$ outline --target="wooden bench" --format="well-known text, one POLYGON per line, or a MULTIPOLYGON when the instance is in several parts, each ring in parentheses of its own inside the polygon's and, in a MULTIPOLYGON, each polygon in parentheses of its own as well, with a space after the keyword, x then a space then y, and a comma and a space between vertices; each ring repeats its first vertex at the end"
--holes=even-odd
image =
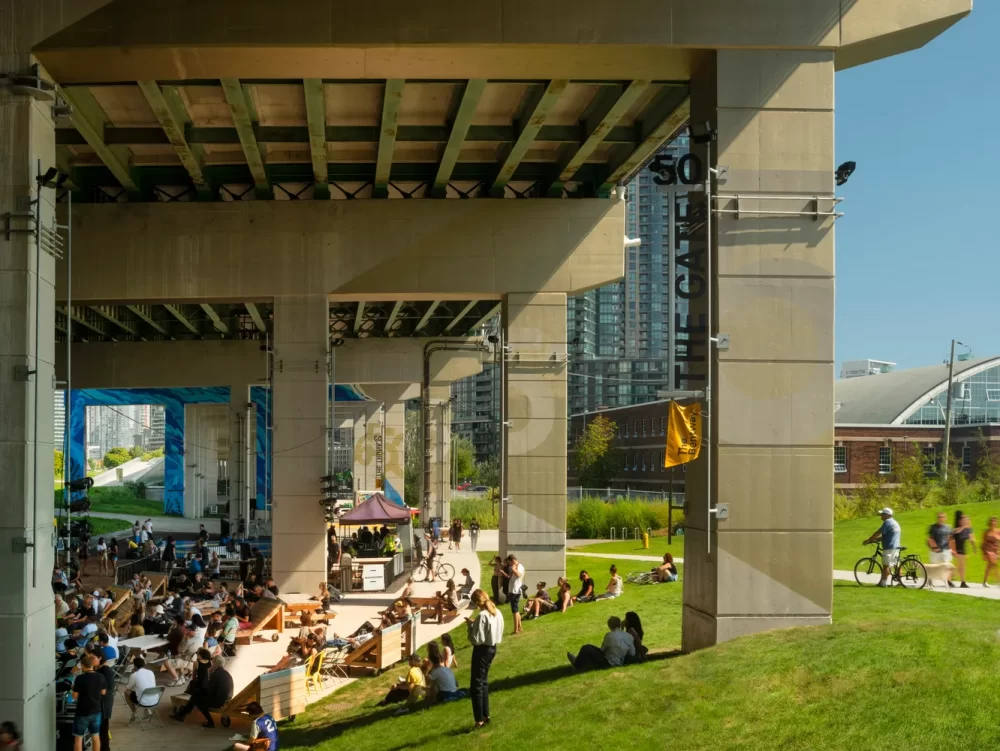
POLYGON ((129 586, 113 585, 109 589, 113 595, 113 603, 102 614, 102 618, 109 619, 113 618, 116 628, 120 630, 127 627, 130 623, 131 617, 135 611, 135 603, 134 592, 129 586))
POLYGON ((251 618, 251 626, 247 628, 242 628, 238 631, 236 639, 237 644, 246 645, 251 643, 254 637, 264 630, 272 629, 278 632, 272 636, 272 641, 278 641, 278 635, 284 631, 284 621, 283 614, 284 604, 280 600, 262 599, 252 606, 250 614, 251 618))
MULTIPOLYGON (((437 607, 439 601, 437 597, 409 597, 410 602, 419 608, 422 620, 426 621, 430 618, 435 618, 437 614, 437 607)), ((442 623, 450 621, 457 617, 466 606, 464 603, 459 609, 451 609, 445 608, 442 612, 442 623)))
POLYGON ((144 571, 139 574, 148 578, 151 582, 151 586, 152 598, 161 597, 166 597, 168 589, 168 584, 169 576, 164 573, 148 571, 144 571))
MULTIPOLYGON (((272 673, 266 673, 256 678, 236 695, 223 707, 217 710, 212 710, 213 719, 217 714, 223 727, 229 727, 233 716, 243 715, 249 703, 256 702, 275 720, 292 719, 305 708, 306 693, 306 666, 297 666, 292 668, 272 673)), ((172 705, 176 708, 186 705, 190 698, 188 694, 179 694, 171 698, 172 705)))
POLYGON ((371 639, 347 655, 344 661, 344 666, 349 673, 358 672, 365 674, 379 674, 384 670, 402 660, 403 623, 399 623, 384 628, 371 639))

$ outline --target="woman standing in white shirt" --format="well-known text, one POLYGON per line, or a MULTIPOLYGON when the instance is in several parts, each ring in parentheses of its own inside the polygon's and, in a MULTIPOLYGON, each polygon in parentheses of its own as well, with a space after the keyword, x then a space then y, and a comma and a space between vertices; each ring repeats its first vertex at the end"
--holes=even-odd
POLYGON ((473 646, 470 687, 470 692, 476 729, 490 723, 488 675, 491 663, 495 657, 497 645, 501 644, 505 621, 496 606, 482 589, 477 589, 472 594, 471 601, 479 610, 475 620, 466 618, 469 641, 473 646))
POLYGON ((99 562, 100 573, 103 575, 108 575, 108 547, 105 542, 103 537, 98 539, 97 550, 99 562))

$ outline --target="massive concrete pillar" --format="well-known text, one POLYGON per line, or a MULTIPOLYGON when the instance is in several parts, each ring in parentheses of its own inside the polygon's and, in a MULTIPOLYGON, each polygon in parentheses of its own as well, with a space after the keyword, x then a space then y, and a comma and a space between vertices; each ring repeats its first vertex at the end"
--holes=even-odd
MULTIPOLYGON (((714 331, 731 334, 731 347, 718 353, 713 372, 711 443, 687 472, 683 646, 686 652, 764 629, 830 623, 832 602, 832 502, 834 254, 833 218, 815 215, 814 196, 832 196, 834 188, 834 53, 822 51, 730 51, 718 51, 692 81, 692 123, 711 122, 718 130, 715 164, 728 166, 728 180, 719 186, 717 208, 736 209, 736 200, 723 197, 740 194, 740 214, 715 214, 713 245, 714 331), (728 518, 709 521, 709 502, 728 505, 728 518), (706 492, 708 457, 711 461, 711 499, 706 492), (791 213, 787 216, 755 214, 754 210, 791 213)), ((691 305, 691 317, 680 324, 692 332, 690 386, 700 389, 705 372, 705 237, 694 237, 680 284, 691 305)), ((832 201, 820 198, 817 212, 830 213, 832 201)))
POLYGON ((565 544, 567 457, 567 391, 566 295, 562 293, 510 293, 504 302, 503 317, 508 350, 504 383, 504 420, 508 422, 505 441, 506 463, 505 502, 501 503, 500 538, 501 554, 515 553, 525 565, 530 581, 554 581, 565 573, 565 544))
POLYGON ((285 592, 311 592, 327 575, 324 519, 321 505, 320 478, 326 474, 327 435, 329 415, 328 348, 329 308, 326 295, 278 296, 274 299, 273 432, 273 504, 272 527, 273 554, 272 569, 277 584, 285 592))
MULTIPOLYGON (((0 231, 0 474, 5 482, 0 523, 4 575, 0 579, 0 656, 7 670, 0 691, 0 715, 21 727, 28 747, 55 749, 54 694, 51 663, 36 657, 54 653, 53 608, 50 585, 53 556, 52 521, 54 336, 55 259, 43 251, 37 260, 35 234, 19 231, 8 235, 0 231)), ((43 170, 55 166, 55 141, 50 102, 0 87, 0 215, 31 211, 33 199, 40 199, 41 224, 52 230, 55 223, 54 190, 37 191, 35 179, 40 162, 43 170)), ((12 0, 0 4, 0 74, 26 72, 34 61, 29 51, 33 45, 101 4, 85 0, 72 10, 53 0, 12 0)), ((33 228, 34 223, 18 217, 9 226, 21 230, 33 228)))
POLYGON ((228 471, 229 483, 229 520, 235 524, 240 519, 248 516, 253 497, 253 416, 254 411, 250 399, 250 384, 244 380, 238 380, 230 385, 230 399, 227 412, 227 424, 229 435, 228 471))
POLYGON ((381 443, 381 473, 375 478, 381 481, 381 489, 388 499, 404 504, 405 444, 405 405, 407 400, 417 398, 419 394, 419 384, 364 384, 364 392, 381 405, 380 414, 381 427, 378 436, 381 443))
POLYGON ((433 517, 440 517, 442 526, 446 527, 450 521, 451 479, 451 383, 433 384, 424 390, 423 399, 423 437, 424 451, 427 458, 425 465, 424 482, 424 497, 422 523, 426 524, 433 517))

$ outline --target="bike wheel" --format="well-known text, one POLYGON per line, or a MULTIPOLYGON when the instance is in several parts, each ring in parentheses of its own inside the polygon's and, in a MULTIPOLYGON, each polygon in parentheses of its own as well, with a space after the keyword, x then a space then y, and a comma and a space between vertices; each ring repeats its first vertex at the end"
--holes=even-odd
POLYGON ((881 578, 881 563, 874 557, 867 557, 859 560, 854 567, 854 575, 857 582, 860 586, 876 586, 881 578))
POLYGON ((423 582, 428 580, 428 570, 426 563, 422 563, 414 569, 412 574, 414 581, 418 581, 423 582))
POLYGON ((916 556, 908 557, 901 561, 897 569, 895 580, 899 585, 905 588, 914 588, 919 589, 924 587, 927 582, 927 573, 925 568, 920 560, 916 556))
POLYGON ((454 578, 455 574, 455 569, 451 564, 445 563, 440 563, 437 568, 437 577, 442 581, 447 581, 454 578))
POLYGON ((626 581, 630 583, 636 584, 641 583, 644 578, 649 572, 635 572, 629 573, 626 577, 626 581))

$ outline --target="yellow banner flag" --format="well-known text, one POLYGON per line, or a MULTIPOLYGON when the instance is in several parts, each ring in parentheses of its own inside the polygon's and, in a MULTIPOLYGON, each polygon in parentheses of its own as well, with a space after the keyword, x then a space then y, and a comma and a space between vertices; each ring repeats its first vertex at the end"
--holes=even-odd
POLYGON ((695 403, 685 406, 680 405, 673 401, 668 404, 668 419, 666 449, 664 467, 669 468, 692 461, 698 458, 700 451, 702 435, 702 420, 700 403, 695 403))

